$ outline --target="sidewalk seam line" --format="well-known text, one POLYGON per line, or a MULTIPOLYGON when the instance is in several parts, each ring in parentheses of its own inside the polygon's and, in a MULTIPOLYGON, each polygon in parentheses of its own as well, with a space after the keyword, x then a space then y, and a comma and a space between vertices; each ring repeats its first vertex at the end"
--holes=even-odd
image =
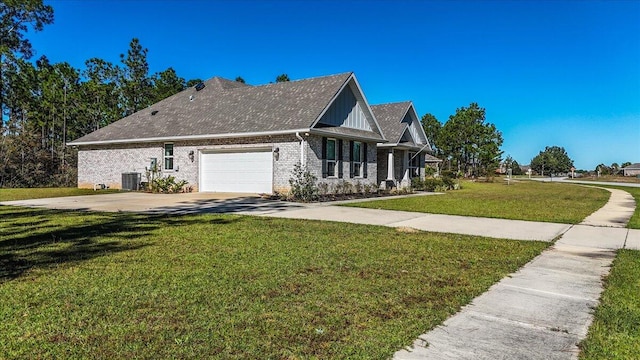
POLYGON ((573 299, 577 300, 596 301, 597 301, 597 299, 578 296, 562 294, 538 289, 530 288, 507 284, 501 284, 504 286, 531 292, 546 294, 560 297, 573 299))
POLYGON ((629 229, 628 227, 626 233, 624 243, 622 247, 622 249, 626 249, 626 246, 629 234, 629 229))

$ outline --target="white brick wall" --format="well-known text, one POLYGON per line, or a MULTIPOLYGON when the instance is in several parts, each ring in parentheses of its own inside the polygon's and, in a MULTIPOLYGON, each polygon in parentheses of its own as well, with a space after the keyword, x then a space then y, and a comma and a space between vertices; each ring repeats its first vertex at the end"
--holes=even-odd
MULTIPOLYGON (((173 175, 178 180, 186 180, 197 192, 199 180, 199 152, 206 150, 246 150, 269 147, 273 150, 278 149, 278 155, 273 157, 273 190, 285 194, 289 189, 289 183, 294 165, 300 161, 300 141, 293 135, 203 140, 193 141, 174 141, 174 171, 164 171, 164 142, 119 145, 81 146, 78 153, 78 186, 82 188, 90 188, 97 183, 103 183, 112 188, 121 188, 122 172, 140 172, 142 181, 146 181, 145 168, 149 166, 151 158, 156 158, 163 171, 163 175, 173 175), (192 150, 194 154, 194 161, 190 161, 189 154, 192 150)), ((318 182, 333 184, 341 180, 353 183, 357 182, 375 184, 377 180, 377 163, 375 143, 368 143, 367 166, 367 178, 349 178, 349 140, 343 140, 344 172, 343 179, 331 178, 322 179, 322 159, 321 148, 322 138, 317 136, 306 137, 304 154, 308 168, 318 178, 318 182)))
POLYGON ((141 174, 142 181, 147 181, 145 174, 145 167, 149 167, 151 158, 156 158, 163 171, 163 175, 170 175, 175 176, 177 180, 187 180, 197 191, 199 179, 199 152, 204 150, 229 149, 247 150, 258 147, 262 148, 269 147, 273 149, 279 148, 278 160, 274 160, 273 167, 274 173, 273 186, 276 191, 288 190, 289 185, 288 181, 295 162, 299 161, 300 148, 299 141, 292 135, 282 136, 203 140, 195 141, 174 141, 174 171, 165 171, 163 158, 164 142, 135 144, 94 146, 80 147, 78 154, 78 186, 82 188, 92 188, 95 183, 103 183, 112 188, 121 188, 122 172, 137 172, 141 174), (189 154, 192 150, 194 154, 194 161, 190 161, 189 154))

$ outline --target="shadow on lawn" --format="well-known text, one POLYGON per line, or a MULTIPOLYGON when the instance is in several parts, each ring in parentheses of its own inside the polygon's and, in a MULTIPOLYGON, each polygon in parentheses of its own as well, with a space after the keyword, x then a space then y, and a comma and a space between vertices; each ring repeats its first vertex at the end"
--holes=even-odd
MULTIPOLYGON (((201 223, 202 219, 161 215, 145 215, 126 213, 89 213, 0 206, 0 279, 0 283, 18 278, 32 268, 46 268, 57 265, 87 260, 119 252, 137 250, 154 244, 140 239, 155 230, 167 226, 182 226, 194 223, 201 223)), ((225 224, 235 220, 234 219, 220 219, 214 224, 225 224)))

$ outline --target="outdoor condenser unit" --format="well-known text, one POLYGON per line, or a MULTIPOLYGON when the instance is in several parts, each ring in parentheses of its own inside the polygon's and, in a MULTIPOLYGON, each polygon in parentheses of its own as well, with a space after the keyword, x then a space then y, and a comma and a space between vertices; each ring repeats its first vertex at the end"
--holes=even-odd
POLYGON ((125 190, 136 191, 140 190, 141 174, 139 173, 132 172, 130 173, 122 173, 122 190, 125 190))

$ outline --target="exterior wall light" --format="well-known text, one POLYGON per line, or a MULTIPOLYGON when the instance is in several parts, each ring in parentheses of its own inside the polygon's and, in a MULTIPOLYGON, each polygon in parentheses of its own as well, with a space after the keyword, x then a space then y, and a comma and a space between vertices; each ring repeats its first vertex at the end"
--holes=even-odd
POLYGON ((279 159, 279 147, 276 147, 273 151, 274 157, 277 162, 279 159))
POLYGON ((194 152, 195 151, 191 150, 188 155, 191 162, 194 162, 194 152))

